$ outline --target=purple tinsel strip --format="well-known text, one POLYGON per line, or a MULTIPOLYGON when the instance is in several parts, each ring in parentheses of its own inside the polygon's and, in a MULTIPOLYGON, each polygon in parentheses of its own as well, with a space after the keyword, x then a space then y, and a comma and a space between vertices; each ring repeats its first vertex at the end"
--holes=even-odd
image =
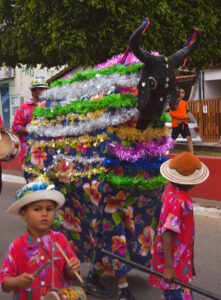
POLYGON ((162 138, 157 142, 152 142, 148 143, 146 142, 141 142, 137 143, 135 147, 124 147, 121 143, 120 145, 108 144, 111 154, 115 156, 120 160, 124 160, 132 162, 134 162, 141 158, 149 156, 150 157, 155 157, 164 155, 168 151, 172 148, 174 144, 174 140, 172 138, 168 137, 166 138, 162 138))

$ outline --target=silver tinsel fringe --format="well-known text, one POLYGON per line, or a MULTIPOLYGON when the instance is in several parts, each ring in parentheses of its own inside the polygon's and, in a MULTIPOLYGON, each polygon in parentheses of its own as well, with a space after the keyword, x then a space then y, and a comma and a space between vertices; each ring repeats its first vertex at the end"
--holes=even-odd
POLYGON ((50 99, 57 100, 64 100, 60 104, 64 106, 74 101, 81 99, 86 99, 95 98, 99 96, 97 95, 104 94, 109 94, 113 92, 116 88, 116 86, 127 87, 136 87, 140 79, 138 74, 123 75, 116 73, 109 76, 102 76, 85 81, 81 82, 76 82, 72 84, 62 85, 64 86, 58 86, 47 90, 41 95, 41 100, 46 100, 50 99))
POLYGON ((50 137, 73 136, 77 136, 92 132, 97 130, 106 128, 109 126, 115 126, 128 121, 132 118, 137 118, 139 114, 138 109, 134 108, 121 108, 116 110, 114 116, 111 112, 105 113, 98 119, 93 119, 87 122, 80 122, 78 125, 74 126, 73 125, 63 126, 60 124, 53 126, 44 126, 40 125, 42 120, 39 120, 39 124, 35 125, 31 123, 27 126, 28 133, 30 134, 34 133, 41 137, 45 136, 46 137, 50 137))

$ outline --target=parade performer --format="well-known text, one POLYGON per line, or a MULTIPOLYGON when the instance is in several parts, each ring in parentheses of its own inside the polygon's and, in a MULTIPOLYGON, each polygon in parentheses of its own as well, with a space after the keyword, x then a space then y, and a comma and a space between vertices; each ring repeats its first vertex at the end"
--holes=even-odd
POLYGON ((164 279, 151 274, 149 278, 149 284, 164 290, 164 300, 174 300, 179 299, 189 300, 193 299, 191 290, 182 287, 171 283, 172 278, 175 278, 186 283, 191 283, 194 275, 195 275, 193 259, 194 235, 193 201, 187 192, 196 185, 203 182, 209 177, 209 170, 196 156, 188 152, 185 152, 178 155, 161 165, 160 171, 163 176, 171 182, 168 186, 163 195, 163 202, 156 239, 153 256, 153 269, 164 274, 164 279))
POLYGON ((187 112, 187 100, 184 99, 185 93, 184 89, 180 87, 179 92, 179 99, 176 104, 177 105, 171 104, 170 105, 170 114, 172 118, 172 132, 171 136, 175 141, 179 135, 180 134, 181 134, 183 138, 187 138, 188 145, 189 149, 189 150, 193 155, 193 146, 192 139, 190 131, 188 124, 188 121, 190 117, 188 113, 187 112))
POLYGON ((149 266, 153 250, 153 243, 161 207, 161 198, 166 180, 160 174, 159 169, 161 164, 166 161, 165 153, 173 147, 173 141, 168 135, 168 129, 164 126, 169 117, 162 111, 169 92, 172 96, 175 89, 175 67, 197 47, 199 36, 187 47, 168 57, 161 55, 155 55, 143 50, 138 43, 142 33, 150 22, 146 19, 130 38, 130 52, 116 56, 92 70, 77 73, 73 78, 65 80, 60 79, 51 84, 51 88, 42 95, 42 103, 33 111, 34 118, 28 127, 29 136, 25 170, 30 176, 37 176, 44 173, 62 189, 66 196, 66 203, 58 213, 61 219, 59 224, 59 217, 55 224, 67 237, 81 261, 91 261, 91 269, 86 280, 86 291, 100 297, 110 297, 111 293, 99 281, 100 276, 104 270, 118 279, 119 299, 135 299, 129 291, 126 276, 132 267, 115 259, 102 255, 101 249, 104 248, 136 261, 144 265, 149 266))
POLYGON ((66 238, 62 233, 53 231, 50 229, 54 217, 55 211, 61 207, 64 203, 65 199, 62 193, 56 190, 55 186, 43 181, 36 181, 26 185, 19 190, 12 205, 7 209, 10 214, 20 215, 27 224, 27 232, 23 235, 15 240, 10 246, 2 266, 0 273, 0 281, 1 287, 4 292, 9 292, 13 291, 13 299, 30 300, 43 299, 49 289, 53 287, 61 288, 71 285, 72 281, 75 277, 74 271, 80 272, 80 263, 73 250, 66 238), (69 259, 69 266, 56 246, 56 242, 60 245, 69 259), (45 268, 39 273, 39 268, 46 264, 45 268))
POLYGON ((32 113, 34 109, 37 105, 40 100, 40 97, 43 92, 47 89, 48 89, 48 85, 43 78, 39 78, 37 77, 36 79, 32 80, 29 88, 30 88, 32 96, 32 99, 30 99, 19 107, 16 111, 14 118, 14 120, 12 126, 12 130, 18 137, 20 141, 21 146, 21 150, 19 154, 19 160, 20 164, 24 164, 24 158, 27 148, 27 136, 28 134, 27 129, 27 125, 31 122, 32 118, 33 118, 32 113))
MULTIPOLYGON (((1 132, 6 130, 6 128, 2 120, 1 115, 0 117, 0 135, 1 137, 1 132)), ((0 163, 0 194, 2 190, 2 172, 1 161, 0 163)))

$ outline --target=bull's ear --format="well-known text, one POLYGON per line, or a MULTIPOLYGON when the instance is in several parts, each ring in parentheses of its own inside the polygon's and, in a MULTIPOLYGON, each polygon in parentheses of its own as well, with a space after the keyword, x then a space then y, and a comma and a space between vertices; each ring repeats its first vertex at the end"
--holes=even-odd
POLYGON ((148 74, 146 68, 144 67, 141 77, 141 78, 138 85, 138 108, 140 109, 144 109, 146 107, 149 100, 150 95, 150 91, 148 78, 148 74))

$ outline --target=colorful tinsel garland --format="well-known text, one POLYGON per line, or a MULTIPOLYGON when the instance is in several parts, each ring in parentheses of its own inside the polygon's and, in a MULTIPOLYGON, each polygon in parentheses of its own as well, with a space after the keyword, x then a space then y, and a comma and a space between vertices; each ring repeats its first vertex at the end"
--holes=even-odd
POLYGON ((87 72, 77 72, 75 76, 73 78, 67 79, 59 79, 56 81, 51 83, 50 87, 52 88, 56 86, 61 86, 67 84, 69 84, 80 81, 85 81, 94 78, 95 76, 100 77, 98 76, 106 75, 108 76, 114 73, 118 73, 124 75, 134 73, 139 73, 140 69, 143 64, 141 63, 137 63, 139 64, 134 64, 130 66, 118 65, 114 65, 107 69, 103 69, 91 70, 87 72))
POLYGON ((91 136, 88 134, 83 135, 85 136, 81 136, 78 138, 66 138, 54 139, 47 141, 48 140, 43 140, 37 141, 30 138, 27 140, 29 147, 35 147, 41 149, 47 148, 58 149, 57 151, 60 151, 60 149, 64 149, 68 147, 71 148, 76 148, 79 146, 86 144, 90 144, 90 143, 95 147, 100 143, 105 142, 103 141, 107 140, 111 138, 106 134, 99 134, 95 136, 91 136))
POLYGON ((160 175, 151 179, 146 179, 142 176, 138 178, 123 176, 118 176, 111 173, 109 174, 104 173, 99 176, 99 180, 108 182, 120 189, 126 189, 130 190, 134 189, 149 190, 153 190, 158 188, 164 185, 167 181, 164 177, 160 175))
POLYGON ((31 121, 31 124, 37 128, 39 126, 43 126, 48 127, 52 125, 60 124, 64 123, 68 123, 72 125, 74 125, 76 120, 83 121, 88 121, 93 119, 97 119, 104 114, 107 109, 102 109, 94 112, 90 112, 85 115, 70 113, 66 115, 58 115, 53 119, 50 120, 42 118, 39 119, 35 118, 31 121))
MULTIPOLYGON (((61 181, 61 179, 66 180, 69 182, 75 181, 79 179, 84 177, 91 178, 91 176, 107 172, 107 170, 105 167, 101 166, 95 168, 94 167, 89 170, 81 171, 75 170, 71 170, 71 167, 69 170, 65 171, 56 170, 56 167, 52 169, 53 168, 46 168, 43 170, 47 177, 50 178, 59 178, 61 181)), ((30 174, 34 174, 32 175, 38 176, 43 173, 40 170, 35 167, 30 166, 26 166, 24 165, 23 167, 24 171, 28 172, 30 174)))
POLYGON ((111 133, 115 132, 116 136, 120 139, 122 140, 137 141, 141 142, 142 141, 150 141, 153 139, 158 139, 164 136, 167 136, 168 134, 168 129, 165 125, 161 128, 153 128, 149 127, 145 130, 143 132, 133 127, 129 127, 126 125, 119 125, 118 127, 114 128, 115 127, 110 127, 108 128, 108 132, 111 133))
POLYGON ((98 110, 108 107, 110 108, 133 107, 137 106, 138 102, 137 97, 132 96, 129 92, 125 94, 112 94, 103 98, 102 98, 98 101, 96 101, 92 99, 81 101, 83 100, 77 100, 74 102, 65 106, 57 105, 52 108, 48 108, 40 107, 35 108, 32 115, 39 118, 42 117, 49 119, 51 119, 58 115, 68 114, 68 113, 72 112, 76 112, 82 114, 84 114, 98 110))
POLYGON ((87 81, 80 82, 76 82, 68 85, 64 85, 60 87, 58 86, 47 90, 42 94, 41 99, 44 100, 50 100, 51 104, 55 101, 60 102, 60 105, 64 106, 70 103, 79 99, 87 99, 96 98, 102 96, 102 97, 108 94, 112 93, 120 88, 126 89, 127 88, 131 88, 135 91, 140 79, 139 74, 133 74, 123 75, 118 73, 114 73, 108 76, 102 76, 93 78, 87 81))
POLYGON ((108 168, 111 167, 120 166, 124 168, 125 169, 134 169, 145 170, 147 171, 159 169, 162 163, 166 161, 168 159, 165 157, 159 157, 154 159, 144 158, 140 159, 135 162, 121 161, 119 159, 115 158, 105 159, 103 163, 104 167, 108 168))
POLYGON ((158 142, 153 142, 149 143, 145 142, 140 142, 135 145, 135 147, 126 147, 121 144, 116 145, 108 143, 109 149, 111 154, 116 157, 120 160, 124 160, 132 162, 134 162, 140 159, 141 158, 148 156, 153 157, 161 156, 163 155, 172 148, 174 144, 174 140, 169 137, 165 138, 161 138, 158 142))
MULTIPOLYGON (((97 119, 93 119, 86 122, 80 122, 74 126, 70 124, 67 125, 57 124, 50 126, 41 126, 43 125, 37 126, 30 123, 27 127, 29 134, 34 133, 42 137, 50 137, 73 136, 77 136, 82 135, 86 133, 94 132, 98 130, 106 128, 109 126, 116 126, 120 124, 128 121, 133 118, 137 118, 139 114, 138 110, 135 108, 121 108, 116 110, 113 114, 110 112, 104 113, 97 119)), ((41 122, 41 120, 38 121, 41 122)))

